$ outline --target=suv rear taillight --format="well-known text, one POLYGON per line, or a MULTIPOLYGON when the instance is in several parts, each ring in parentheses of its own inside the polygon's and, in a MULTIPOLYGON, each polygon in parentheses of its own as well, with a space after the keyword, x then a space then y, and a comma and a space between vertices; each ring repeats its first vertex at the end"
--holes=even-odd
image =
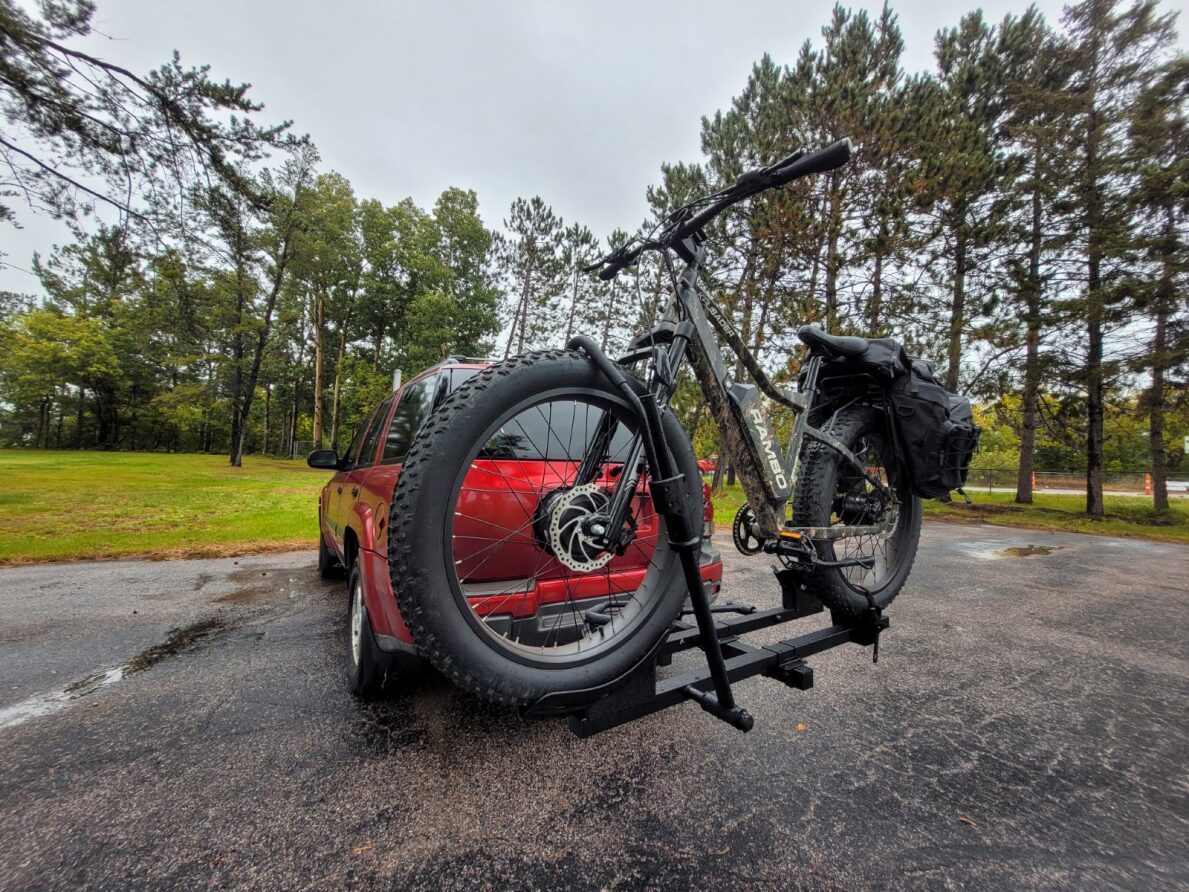
POLYGON ((714 532, 714 509, 709 482, 703 481, 704 511, 703 534, 702 539, 710 539, 714 532))

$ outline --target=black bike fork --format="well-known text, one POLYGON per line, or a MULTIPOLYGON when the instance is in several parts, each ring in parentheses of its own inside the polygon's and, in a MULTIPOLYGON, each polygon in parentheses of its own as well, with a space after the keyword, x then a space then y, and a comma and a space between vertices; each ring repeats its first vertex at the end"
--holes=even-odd
POLYGON ((641 435, 650 465, 655 473, 651 485, 651 494, 657 512, 665 518, 670 538, 670 547, 678 554, 715 692, 705 692, 693 686, 686 687, 685 693, 706 711, 745 732, 753 728, 754 718, 735 702, 725 661, 708 598, 702 583, 698 555, 701 546, 702 518, 691 517, 692 511, 685 494, 687 481, 677 470, 662 431, 659 411, 654 401, 642 402, 623 373, 589 337, 578 335, 569 340, 567 348, 585 352, 610 382, 623 394, 639 418, 641 435))

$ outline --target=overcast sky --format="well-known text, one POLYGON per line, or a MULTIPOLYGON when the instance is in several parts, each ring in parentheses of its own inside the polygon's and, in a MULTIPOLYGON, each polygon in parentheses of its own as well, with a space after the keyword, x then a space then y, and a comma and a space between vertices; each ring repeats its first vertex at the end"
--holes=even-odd
MULTIPOLYGON (((817 40, 833 6, 828 0, 727 2, 705 0, 538 2, 381 2, 284 0, 99 0, 94 26, 107 37, 93 37, 87 49, 136 71, 158 66, 177 48, 186 64, 210 63, 215 77, 253 83, 252 96, 266 105, 261 121, 291 119, 296 133, 309 133, 322 155, 324 167, 346 175, 359 196, 394 203, 408 196, 426 208, 446 186, 474 188, 487 225, 498 226, 515 197, 539 194, 560 214, 604 236, 616 226, 634 230, 645 214, 644 188, 658 181, 661 162, 698 161, 700 117, 724 107, 743 86, 753 63, 768 51, 781 64, 792 62, 805 39, 817 40)), ((906 45, 903 63, 908 72, 930 68, 934 33, 954 24, 974 3, 901 0, 897 8, 906 45)), ((27 271, 32 253, 69 238, 62 225, 23 213, 23 231, 2 230, 8 268, 0 270, 0 288, 39 294, 39 284, 27 271)), ((1024 0, 983 2, 989 21, 1026 9, 1024 0)), ((1043 0, 1036 5, 1055 23, 1062 3, 1043 0)), ((849 5, 878 14, 880 3, 854 2, 849 5)))

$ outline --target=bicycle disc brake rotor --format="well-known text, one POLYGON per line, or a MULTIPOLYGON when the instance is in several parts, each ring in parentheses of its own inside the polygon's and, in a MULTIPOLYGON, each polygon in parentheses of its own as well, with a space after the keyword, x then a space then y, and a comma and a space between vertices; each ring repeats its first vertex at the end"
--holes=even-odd
POLYGON ((603 513, 611 498, 594 484, 584 484, 573 488, 557 496, 550 508, 548 539, 551 550, 559 562, 570 569, 582 572, 589 572, 602 568, 615 557, 611 552, 603 550, 583 528, 583 521, 593 514, 603 513))

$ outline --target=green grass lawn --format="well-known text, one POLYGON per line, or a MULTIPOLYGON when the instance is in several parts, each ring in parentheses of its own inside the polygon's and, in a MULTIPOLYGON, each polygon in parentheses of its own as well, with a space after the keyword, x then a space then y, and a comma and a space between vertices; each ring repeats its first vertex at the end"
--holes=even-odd
MULTIPOLYGON (((307 468, 303 462, 247 457, 243 468, 230 468, 224 456, 57 451, 0 450, 0 564, 132 556, 173 557, 233 555, 312 547, 316 544, 316 494, 330 474, 307 468)), ((1014 506, 1009 493, 975 494, 975 506, 926 502, 927 516, 946 519, 1189 542, 1189 500, 1176 500, 1168 517, 1155 518, 1149 497, 1106 497, 1108 519, 1097 523, 1079 515, 1082 498, 1068 495, 1038 495, 1033 507, 1014 506)), ((716 524, 729 535, 730 523, 744 496, 737 485, 716 497, 716 524)))
MULTIPOLYGON (((1037 494, 1032 506, 1015 505, 1013 493, 971 493, 974 504, 967 506, 960 499, 950 504, 928 499, 925 503, 926 518, 1042 529, 1142 538, 1189 544, 1189 499, 1173 498, 1170 512, 1162 517, 1154 514, 1151 497, 1105 496, 1106 520, 1093 521, 1081 513, 1084 508, 1084 496, 1073 495, 1037 494)), ((735 485, 714 498, 716 526, 728 533, 737 508, 745 501, 741 487, 735 485)))
POLYGON ((309 469, 304 462, 247 457, 242 468, 228 467, 226 456, 56 451, 0 450, 0 563, 107 558, 135 555, 162 557, 234 555, 315 546, 317 539, 317 495, 330 473, 309 469))

